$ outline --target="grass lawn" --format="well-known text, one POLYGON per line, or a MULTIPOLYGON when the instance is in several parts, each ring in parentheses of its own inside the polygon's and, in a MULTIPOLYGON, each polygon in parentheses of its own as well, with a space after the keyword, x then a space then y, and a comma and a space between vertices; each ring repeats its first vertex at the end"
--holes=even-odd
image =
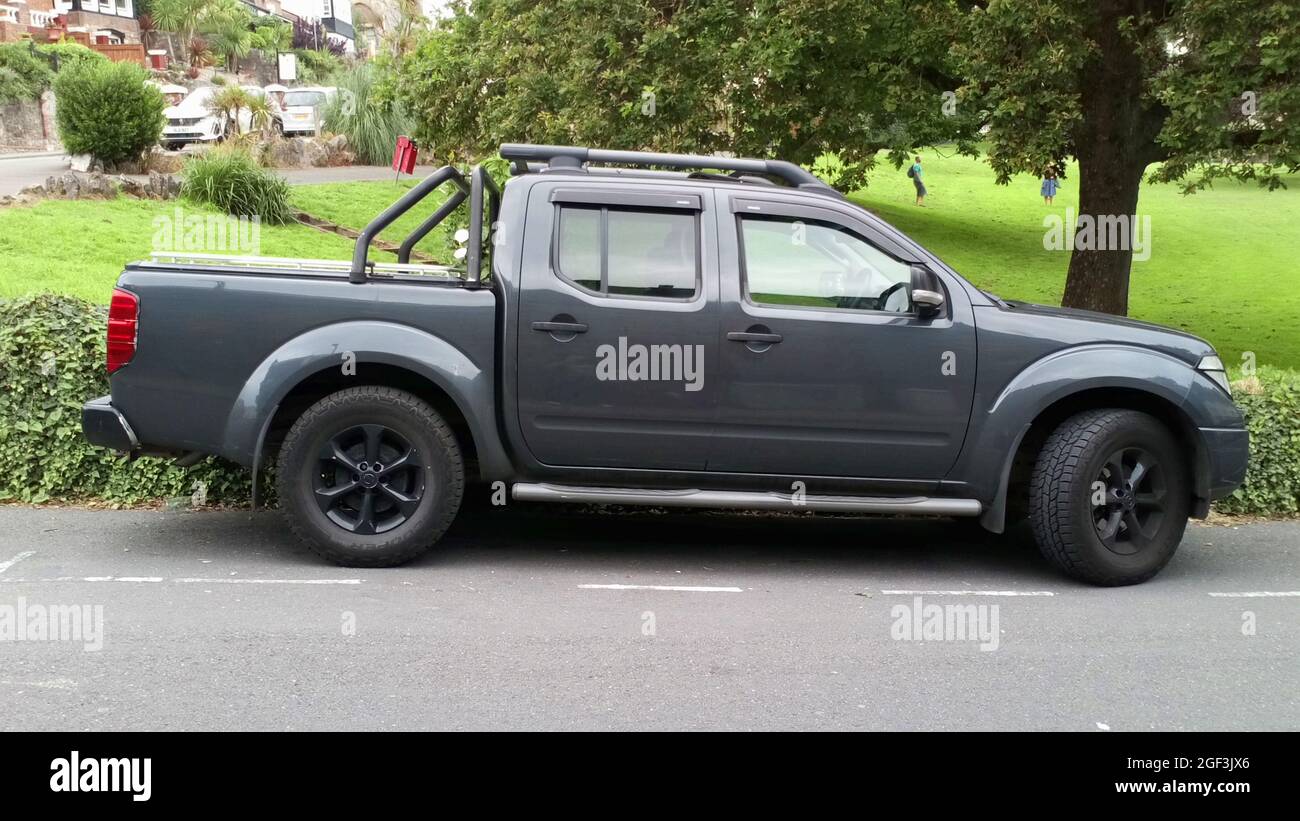
MULTIPOLYGON (((341 226, 359 230, 416 184, 416 180, 404 179, 399 182, 389 181, 370 181, 300 185, 293 188, 291 204, 298 209, 341 226)), ((452 189, 449 184, 430 195, 380 233, 379 238, 399 244, 444 201, 452 189)), ((467 205, 463 203, 456 213, 448 218, 415 246, 415 250, 422 251, 443 264, 454 262, 448 254, 448 237, 458 228, 467 228, 467 205)))
MULTIPOLYGON (((1240 364, 1241 351, 1254 351, 1259 364, 1300 367, 1300 268, 1295 247, 1300 235, 1300 176, 1291 176, 1286 190, 1267 192, 1255 185, 1219 181, 1213 189, 1184 197, 1174 185, 1144 185, 1139 198, 1138 214, 1151 216, 1150 259, 1132 265, 1129 315, 1193 332, 1213 343, 1230 366, 1240 364)), ((911 179, 885 162, 876 169, 869 186, 852 197, 927 247, 977 285, 1003 297, 1059 305, 1069 261, 1069 252, 1044 250, 1044 217, 1051 212, 1064 219, 1067 206, 1078 212, 1078 168, 1072 164, 1051 209, 1039 197, 1040 180, 1020 175, 1007 186, 995 186, 993 173, 984 161, 922 152, 928 207, 916 207, 911 179)))
MULTIPOLYGON (((0 255, 5 261, 4 273, 0 275, 0 299, 45 290, 68 294, 107 304, 111 289, 126 262, 148 259, 153 247, 156 216, 175 220, 175 208, 182 207, 183 216, 220 213, 181 202, 139 200, 124 196, 113 200, 46 200, 31 206, 17 206, 0 209, 0 255)), ((260 227, 260 251, 261 255, 337 259, 351 259, 353 241, 297 224, 260 227)), ((393 259, 381 254, 373 258, 393 259)))

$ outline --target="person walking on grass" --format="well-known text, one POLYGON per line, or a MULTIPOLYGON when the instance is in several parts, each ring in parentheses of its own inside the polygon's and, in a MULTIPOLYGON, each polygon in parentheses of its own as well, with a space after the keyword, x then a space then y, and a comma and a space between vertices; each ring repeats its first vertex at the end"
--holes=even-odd
POLYGON ((1041 188, 1041 195, 1044 199, 1046 205, 1051 206, 1059 186, 1058 175, 1055 164, 1049 164, 1045 169, 1043 174, 1041 188))
POLYGON ((914 164, 909 168, 907 173, 908 177, 912 179, 916 190, 916 196, 915 205, 925 207, 924 201, 927 191, 922 179, 922 174, 921 157, 917 154, 914 164))

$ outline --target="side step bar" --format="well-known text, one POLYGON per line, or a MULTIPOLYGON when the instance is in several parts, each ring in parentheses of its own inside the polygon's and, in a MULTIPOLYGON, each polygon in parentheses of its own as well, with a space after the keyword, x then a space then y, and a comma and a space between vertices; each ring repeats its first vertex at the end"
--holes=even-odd
POLYGON ((770 510, 800 510, 979 517, 982 511, 981 502, 971 499, 918 497, 890 497, 805 495, 798 499, 792 493, 752 491, 723 491, 692 489, 670 490, 635 488, 602 488, 541 483, 516 483, 512 489, 513 498, 527 501, 707 508, 770 510))

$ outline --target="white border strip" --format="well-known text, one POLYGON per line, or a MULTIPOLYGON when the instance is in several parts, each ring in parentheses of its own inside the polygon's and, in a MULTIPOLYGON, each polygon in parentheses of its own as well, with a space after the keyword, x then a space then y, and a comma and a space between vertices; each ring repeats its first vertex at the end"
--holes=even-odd
POLYGON ((744 591, 738 587, 683 586, 667 585, 592 584, 580 584, 579 589, 618 590, 646 590, 680 592, 740 593, 744 591))
POLYGON ((1300 591, 1251 591, 1249 592, 1210 592, 1208 595, 1212 597, 1229 598, 1260 598, 1283 597, 1300 597, 1300 591))
POLYGON ((957 596, 987 596, 1010 597, 1051 597, 1057 595, 1052 591, 1009 591, 987 590, 881 590, 882 595, 940 596, 948 595, 957 596))
POLYGON ((30 579, 10 578, 0 579, 0 582, 20 584, 85 582, 90 583, 106 582, 135 583, 214 584, 307 585, 358 585, 362 583, 362 579, 270 579, 248 578, 182 578, 168 579, 161 577, 126 577, 104 576, 76 577, 60 577, 30 579))

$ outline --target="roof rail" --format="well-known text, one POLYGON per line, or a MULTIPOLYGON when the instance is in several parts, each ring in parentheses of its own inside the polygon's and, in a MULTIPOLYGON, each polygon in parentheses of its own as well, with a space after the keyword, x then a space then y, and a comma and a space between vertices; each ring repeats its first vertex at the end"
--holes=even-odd
POLYGON ((548 168, 580 170, 588 163, 605 163, 638 166, 652 166, 683 169, 714 169, 767 175, 781 179, 794 187, 842 196, 838 191, 798 165, 786 161, 699 155, 596 149, 585 147, 505 143, 500 146, 499 153, 505 159, 525 168, 532 162, 545 162, 548 168))

